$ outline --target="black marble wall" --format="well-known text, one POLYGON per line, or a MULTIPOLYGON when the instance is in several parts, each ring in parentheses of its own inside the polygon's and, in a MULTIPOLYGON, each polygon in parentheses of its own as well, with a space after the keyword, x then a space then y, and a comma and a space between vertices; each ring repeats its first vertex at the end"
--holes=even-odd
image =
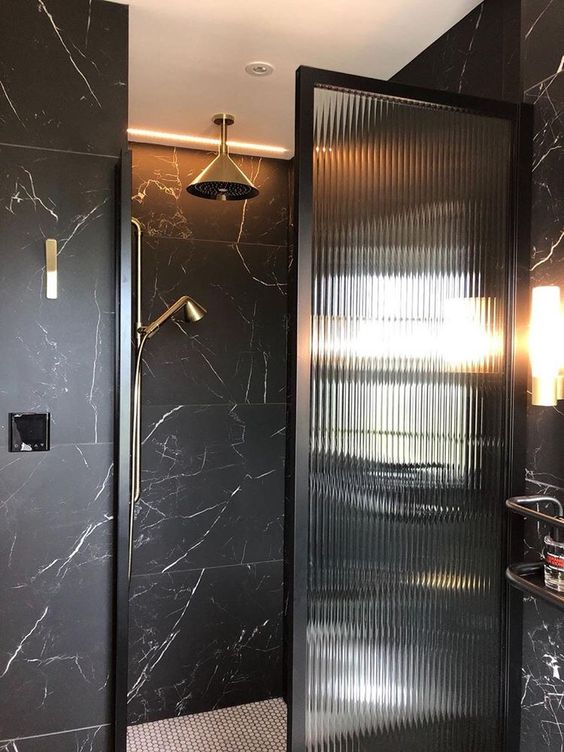
POLYGON ((398 82, 428 88, 510 101, 520 101, 519 70, 520 59, 519 50, 519 0, 486 0, 390 79, 398 82))
POLYGON ((207 152, 134 144, 133 149, 133 213, 143 224, 143 320, 152 319, 181 294, 191 295, 209 311, 203 321, 188 325, 180 318, 162 328, 147 344, 144 360, 142 493, 137 510, 130 616, 129 720, 136 723, 280 696, 282 692, 282 583, 286 370, 286 283, 288 251, 288 162, 237 156, 236 160, 261 189, 259 197, 247 202, 210 202, 190 196, 184 189, 213 157, 207 152))
MULTIPOLYGON (((531 258, 531 284, 557 284, 564 287, 564 9, 561 2, 550 0, 487 0, 393 78, 398 81, 481 96, 499 98, 523 100, 534 105, 534 138, 531 258)), ((533 598, 524 598, 521 752, 563 752, 564 744, 564 617, 561 611, 533 598)), ((564 501, 564 412, 561 403, 555 408, 529 407, 527 447, 527 493, 550 493, 564 501)), ((523 553, 537 558, 540 546, 540 531, 531 527, 527 532, 523 553)), ((555 332, 555 343, 562 335, 555 332)))
MULTIPOLYGON (((564 10, 562 3, 549 0, 522 0, 522 58, 524 99, 534 105, 533 188, 531 254, 531 285, 558 284, 564 290, 564 10)), ((564 613, 542 602, 527 597, 524 609, 522 739, 522 752, 561 752, 564 746, 564 613)), ((528 422, 527 493, 548 493, 564 500, 564 406, 561 402, 556 408, 530 407, 528 422)), ((539 550, 538 530, 530 530, 525 544, 539 550)), ((562 338, 562 332, 555 332, 555 339, 562 338)))
POLYGON ((127 121, 127 7, 96 0, 3 0, 0 6, 0 26, 4 31, 0 52, 0 273, 2 326, 0 330, 0 608, 0 751, 5 752, 70 752, 77 750, 104 752, 110 749, 111 694, 112 502, 114 339, 114 172, 127 121), (51 411, 51 452, 13 455, 7 451, 8 411, 51 411), (59 242, 59 299, 45 299, 44 238, 53 237, 59 242))

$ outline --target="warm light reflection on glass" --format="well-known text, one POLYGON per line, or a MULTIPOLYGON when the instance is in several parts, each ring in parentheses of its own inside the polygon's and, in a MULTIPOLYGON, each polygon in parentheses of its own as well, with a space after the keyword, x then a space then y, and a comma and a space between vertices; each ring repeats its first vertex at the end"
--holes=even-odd
POLYGON ((532 301, 529 338, 529 353, 532 375, 532 405, 555 406, 557 402, 557 392, 559 371, 561 363, 561 349, 555 345, 561 335, 561 311, 560 288, 556 286, 539 286, 532 289, 532 301))
POLYGON ((503 339, 500 332, 496 330, 496 301, 492 298, 478 297, 480 298, 458 298, 445 301, 442 346, 444 360, 454 368, 468 371, 481 370, 491 364, 494 359, 500 357, 503 351, 503 339))
MULTIPOLYGON (((315 318, 313 350, 321 363, 334 364, 337 359, 349 370, 353 368, 368 375, 356 384, 366 409, 364 417, 367 439, 359 446, 350 425, 350 417, 346 411, 337 411, 331 423, 331 441, 340 444, 343 455, 398 465, 426 467, 430 474, 441 468, 449 468, 450 484, 463 482, 469 464, 468 445, 470 385, 464 379, 449 380, 452 374, 483 373, 499 373, 503 352, 502 322, 499 318, 495 298, 464 296, 470 280, 465 275, 425 274, 409 276, 396 275, 363 277, 361 284, 353 276, 339 280, 339 287, 359 288, 359 308, 363 315, 355 318, 340 315, 338 298, 332 306, 335 314, 315 318), (443 382, 448 409, 438 410, 434 403, 434 391, 428 389, 428 381, 434 374, 443 382)), ((472 460, 478 468, 481 462, 481 449, 477 448, 472 460)))
MULTIPOLYGON (((387 742, 404 751, 418 744, 428 750, 495 749, 502 728, 490 711, 499 699, 499 674, 504 652, 496 626, 505 595, 499 575, 504 509, 494 501, 503 497, 506 460, 506 371, 507 311, 512 299, 507 283, 508 189, 510 183, 511 125, 501 120, 364 92, 316 88, 314 100, 314 153, 311 262, 313 302, 310 403, 297 419, 310 422, 309 484, 302 497, 308 510, 306 749, 310 752, 378 748, 387 742)), ((301 363, 309 365, 310 349, 304 345, 301 363)))
POLYGON ((437 275, 405 278, 397 277, 375 277, 367 290, 366 317, 352 320, 338 315, 326 318, 325 327, 332 334, 324 340, 332 355, 339 354, 343 356, 381 360, 399 359, 410 361, 425 361, 425 367, 432 370, 441 364, 453 370, 466 371, 493 370, 503 351, 503 338, 499 329, 495 299, 483 297, 467 297, 462 294, 464 283, 460 278, 437 275))

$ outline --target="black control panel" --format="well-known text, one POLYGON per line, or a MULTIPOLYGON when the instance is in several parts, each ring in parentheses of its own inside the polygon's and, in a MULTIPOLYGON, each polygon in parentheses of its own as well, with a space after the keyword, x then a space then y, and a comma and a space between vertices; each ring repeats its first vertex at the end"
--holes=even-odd
POLYGON ((9 448, 11 452, 27 452, 48 451, 50 448, 50 413, 9 413, 9 420, 10 431, 9 444, 9 448))

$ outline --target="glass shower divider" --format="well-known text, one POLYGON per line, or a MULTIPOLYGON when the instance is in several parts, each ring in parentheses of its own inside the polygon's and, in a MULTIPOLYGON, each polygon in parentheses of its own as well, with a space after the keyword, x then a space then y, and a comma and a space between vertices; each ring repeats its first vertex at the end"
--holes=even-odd
POLYGON ((518 211, 519 143, 526 118, 521 107, 421 90, 306 68, 297 73, 296 241, 293 286, 293 332, 289 453, 290 686, 290 749, 294 752, 404 752, 494 752, 508 746, 507 646, 518 641, 508 628, 508 601, 503 576, 507 556, 504 499, 521 488, 522 460, 513 438, 522 418, 523 372, 515 351, 515 303, 518 292, 518 211))

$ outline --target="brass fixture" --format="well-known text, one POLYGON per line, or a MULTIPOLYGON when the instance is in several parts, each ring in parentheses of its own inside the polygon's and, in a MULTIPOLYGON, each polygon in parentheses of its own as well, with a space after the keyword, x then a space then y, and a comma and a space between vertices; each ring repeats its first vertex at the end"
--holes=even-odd
POLYGON ((131 222, 136 232, 136 307, 135 334, 135 358, 133 392, 131 453, 131 493, 129 509, 129 530, 128 573, 131 578, 133 543, 134 515, 135 505, 140 496, 141 450, 141 407, 142 385, 142 355, 146 341, 154 335, 164 323, 177 313, 182 310, 186 322, 193 323, 198 321, 206 314, 206 310, 190 297, 185 295, 181 297, 171 305, 159 316, 147 325, 143 325, 141 306, 142 280, 142 228, 140 223, 136 218, 132 218, 131 222))
POLYGON ((559 287, 555 285, 536 286, 532 290, 532 298, 529 341, 529 354, 531 366, 532 382, 532 405, 541 406, 556 406, 559 399, 564 397, 561 372, 561 350, 556 344, 562 323, 561 302, 561 292, 559 287))
POLYGON ((140 331, 142 335, 148 338, 153 336, 162 324, 166 322, 171 317, 181 309, 184 309, 184 317, 186 322, 191 323, 199 321, 205 315, 206 310, 195 301, 188 296, 183 296, 166 309, 159 317, 149 324, 145 326, 141 326, 140 331))
POLYGON ((46 276, 46 297, 49 299, 57 299, 58 295, 57 273, 58 247, 57 240, 53 239, 46 239, 45 242, 46 276))
POLYGON ((256 197, 260 193, 251 181, 233 161, 229 155, 227 144, 227 127, 235 122, 234 116, 226 113, 221 113, 213 116, 212 121, 221 128, 221 134, 219 152, 217 156, 187 188, 188 193, 197 197, 208 199, 225 201, 244 200, 256 197))
POLYGON ((557 401, 564 400, 564 374, 561 368, 557 381, 557 392, 556 397, 557 401))

